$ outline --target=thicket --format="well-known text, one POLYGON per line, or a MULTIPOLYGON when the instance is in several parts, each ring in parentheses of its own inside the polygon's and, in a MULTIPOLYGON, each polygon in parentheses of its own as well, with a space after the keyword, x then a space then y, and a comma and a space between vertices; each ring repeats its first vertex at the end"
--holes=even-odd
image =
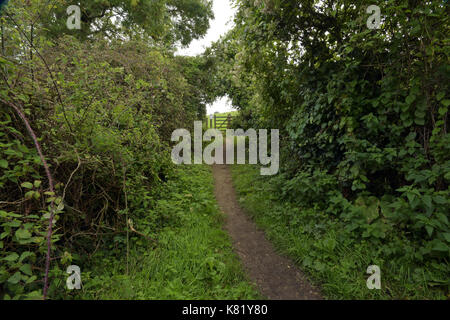
POLYGON ((43 298, 62 298, 67 294, 65 283, 67 265, 75 264, 83 268, 91 263, 96 252, 108 249, 111 256, 126 256, 127 264, 130 247, 157 243, 159 230, 172 222, 175 212, 155 209, 163 187, 174 175, 169 146, 171 133, 175 128, 191 128, 194 120, 204 118, 208 82, 199 83, 207 69, 208 61, 200 57, 175 57, 173 51, 178 42, 185 44, 205 33, 211 13, 211 3, 197 0, 172 1, 141 1, 139 8, 136 1, 81 1, 83 29, 68 31, 64 27, 66 20, 66 1, 14 1, 1 11, 0 102, 0 295, 3 299, 43 298), (158 3, 153 11, 142 10, 158 3), (112 14, 118 19, 111 25, 112 14), (127 18, 121 22, 117 15, 127 18))
MULTIPOLYGON (((276 184, 279 197, 305 210, 315 210, 318 216, 343 223, 342 236, 354 243, 369 242, 384 268, 402 267, 417 286, 422 285, 420 279, 425 279, 426 286, 448 294, 449 280, 450 231, 449 227, 450 195, 449 72, 449 5, 444 1, 397 0, 393 1, 349 1, 345 0, 259 1, 237 0, 238 10, 234 29, 212 47, 208 54, 217 61, 216 70, 217 95, 228 94, 240 111, 239 125, 246 128, 280 128, 281 146, 281 175, 267 182, 276 184), (366 24, 370 15, 365 10, 372 4, 380 6, 382 18, 380 29, 369 29, 366 24)), ((315 231, 318 236, 324 232, 318 225, 315 231)))
MULTIPOLYGON (((94 264, 83 272, 82 298, 95 299, 153 299, 160 300, 171 299, 204 300, 217 299, 241 299, 245 300, 261 298, 256 289, 247 278, 237 255, 233 250, 229 236, 223 228, 223 214, 218 207, 214 194, 214 183, 210 166, 204 165, 198 166, 176 166, 174 177, 161 187, 161 196, 151 211, 171 218, 157 234, 157 244, 150 249, 146 245, 132 246, 129 259, 129 273, 125 276, 126 256, 113 256, 108 250, 98 251, 93 260, 94 264)), ((114 248, 114 243, 108 243, 110 248, 114 248)))

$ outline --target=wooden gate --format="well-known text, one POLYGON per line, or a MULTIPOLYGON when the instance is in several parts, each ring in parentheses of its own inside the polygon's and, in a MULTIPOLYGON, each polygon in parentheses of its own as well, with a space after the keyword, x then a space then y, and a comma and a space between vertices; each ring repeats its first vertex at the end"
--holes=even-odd
POLYGON ((212 128, 224 131, 227 129, 231 128, 231 124, 234 117, 230 114, 226 115, 217 115, 211 116, 205 120, 209 122, 208 128, 212 128))

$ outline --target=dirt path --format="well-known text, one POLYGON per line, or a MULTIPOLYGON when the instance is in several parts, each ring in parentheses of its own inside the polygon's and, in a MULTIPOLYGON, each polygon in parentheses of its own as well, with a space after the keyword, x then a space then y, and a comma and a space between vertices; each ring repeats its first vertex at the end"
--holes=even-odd
POLYGON ((213 165, 213 171, 215 182, 215 193, 219 206, 226 215, 226 223, 225 227, 232 238, 235 251, 238 253, 247 272, 250 278, 257 286, 261 294, 271 300, 314 300, 321 299, 319 292, 311 286, 301 271, 288 259, 277 254, 272 245, 265 237, 264 233, 260 230, 255 225, 242 210, 237 201, 235 191, 233 187, 230 169, 228 165, 213 165))

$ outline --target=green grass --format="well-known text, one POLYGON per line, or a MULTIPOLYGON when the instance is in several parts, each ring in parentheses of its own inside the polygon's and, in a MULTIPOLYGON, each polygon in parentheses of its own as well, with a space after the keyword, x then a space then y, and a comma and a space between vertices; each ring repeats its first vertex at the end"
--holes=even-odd
POLYGON ((222 229, 223 217, 218 208, 214 197, 212 173, 208 166, 187 166, 177 168, 177 180, 171 184, 170 189, 164 199, 164 207, 170 207, 177 221, 159 232, 156 249, 149 243, 145 245, 132 245, 129 262, 129 275, 125 274, 126 259, 124 252, 121 258, 113 260, 109 257, 97 257, 98 263, 87 273, 82 274, 84 287, 80 297, 84 299, 230 299, 256 299, 260 297, 246 277, 238 259, 232 249, 229 237, 222 229))
MULTIPOLYGON (((232 167, 233 179, 240 203, 266 233, 268 237, 274 244, 278 251, 288 256, 309 275, 315 284, 320 286, 325 297, 332 299, 446 299, 445 295, 441 290, 435 289, 431 286, 434 275, 429 270, 418 272, 419 268, 403 263, 391 262, 383 253, 380 247, 362 239, 356 241, 347 235, 342 223, 331 218, 326 213, 311 209, 302 209, 288 202, 279 200, 279 191, 269 178, 260 176, 258 166, 236 165, 232 167), (381 269, 381 290, 369 290, 365 284, 369 276, 366 272, 368 265, 378 265, 381 269)), ((399 240, 397 247, 402 248, 406 244, 399 240)), ((444 274, 436 278, 446 278, 444 274)))

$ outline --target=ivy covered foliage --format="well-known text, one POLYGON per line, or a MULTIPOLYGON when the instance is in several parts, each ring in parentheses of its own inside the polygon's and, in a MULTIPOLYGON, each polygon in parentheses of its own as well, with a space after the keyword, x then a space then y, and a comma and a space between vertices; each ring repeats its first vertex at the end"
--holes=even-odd
POLYGON ((205 105, 210 99, 205 78, 208 63, 204 58, 175 57, 170 48, 174 42, 149 31, 143 21, 132 13, 135 7, 129 3, 144 5, 159 3, 165 13, 159 27, 165 30, 176 28, 166 14, 170 12, 194 23, 192 27, 179 27, 179 35, 186 41, 204 34, 209 24, 203 20, 211 15, 209 1, 188 1, 89 1, 89 10, 106 5, 117 6, 129 11, 130 27, 126 22, 112 35, 103 30, 81 37, 47 28, 60 11, 64 13, 66 1, 55 2, 55 16, 47 1, 14 1, 3 10, 0 19, 2 31, 0 65, 0 297, 5 299, 42 298, 62 298, 65 294, 66 267, 70 264, 88 266, 93 255, 106 246, 115 255, 124 256, 137 242, 151 244, 160 229, 172 222, 173 212, 155 209, 164 184, 174 176, 169 145, 171 133, 176 128, 188 128, 205 115, 205 105), (45 277, 47 265, 50 273, 45 277))
MULTIPOLYGON (((327 214, 321 218, 342 222, 341 232, 354 243, 369 242, 384 263, 383 267, 400 266, 411 273, 422 274, 427 287, 448 294, 449 282, 450 147, 449 120, 450 91, 449 38, 449 5, 444 1, 436 0, 354 1, 340 0, 312 1, 237 0, 238 10, 234 28, 208 52, 217 62, 216 71, 217 95, 228 93, 240 111, 239 125, 245 128, 280 128, 282 174, 270 181, 277 184, 278 196, 303 209, 327 214), (379 29, 367 28, 367 6, 377 4, 381 10, 381 24, 379 29)), ((423 284, 413 276, 412 281, 418 286, 423 284)))

